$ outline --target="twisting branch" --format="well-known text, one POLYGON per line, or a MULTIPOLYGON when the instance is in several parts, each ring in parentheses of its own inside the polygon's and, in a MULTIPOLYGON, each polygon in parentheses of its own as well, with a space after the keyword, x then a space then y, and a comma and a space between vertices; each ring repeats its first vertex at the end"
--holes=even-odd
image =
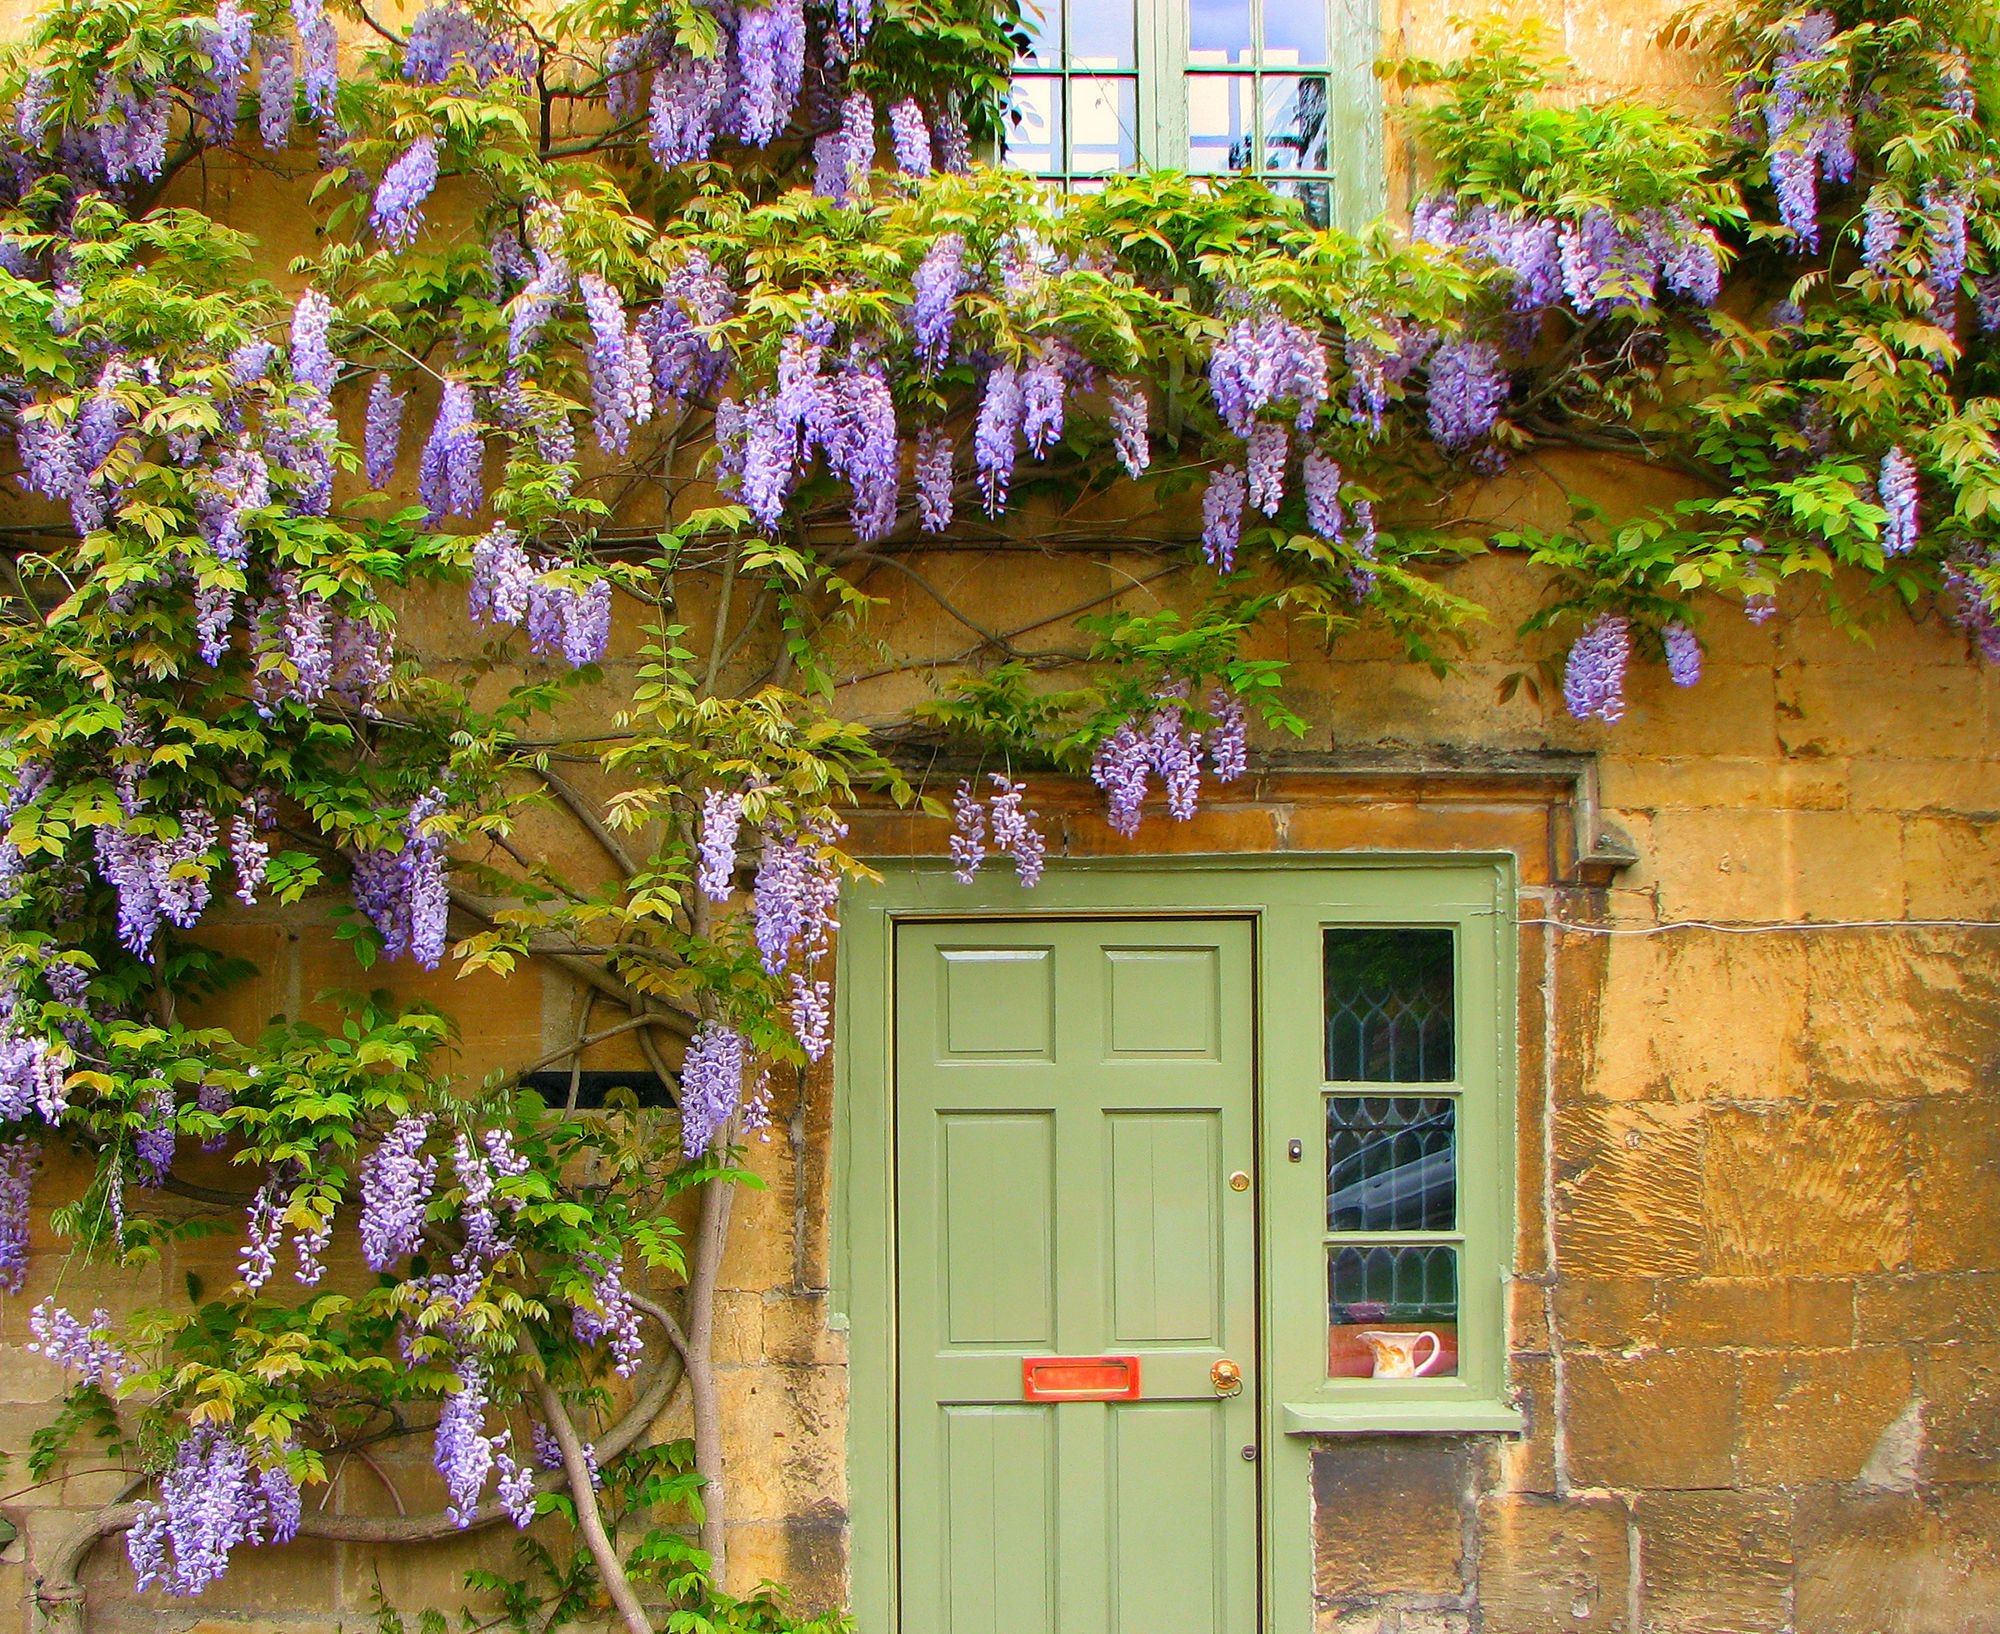
POLYGON ((535 1387, 543 1415, 558 1443, 579 1527, 606 1589, 630 1634, 653 1634, 651 1622, 637 1596, 603 1520, 596 1496, 592 1472, 571 1418, 555 1389, 544 1379, 535 1387))

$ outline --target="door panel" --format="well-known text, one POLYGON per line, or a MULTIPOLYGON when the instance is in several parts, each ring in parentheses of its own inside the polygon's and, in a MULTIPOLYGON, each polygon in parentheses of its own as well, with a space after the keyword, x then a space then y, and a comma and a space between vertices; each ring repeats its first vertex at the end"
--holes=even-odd
POLYGON ((899 1521, 903 1634, 1242 1634, 1256 1626, 1257 1465, 1241 1452, 1256 1441, 1255 1192, 1229 1190, 1229 1173, 1254 1167, 1250 925, 1245 920, 1076 921, 904 924, 896 939, 899 1521), (1024 1401, 1021 1362, 1038 1355, 1139 1357, 1142 1395, 1131 1401, 1024 1401), (1219 1398, 1209 1370, 1225 1358, 1242 1368, 1243 1393, 1219 1398))

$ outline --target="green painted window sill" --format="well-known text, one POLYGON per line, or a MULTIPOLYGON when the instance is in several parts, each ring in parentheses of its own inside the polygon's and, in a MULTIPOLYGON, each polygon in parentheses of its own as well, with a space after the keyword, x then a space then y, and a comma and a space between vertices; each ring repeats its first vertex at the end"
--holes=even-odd
POLYGON ((1399 1400, 1378 1403, 1357 1400, 1338 1403, 1282 1404, 1281 1425, 1285 1435, 1320 1435, 1460 1433, 1488 1432, 1519 1433, 1525 1427, 1522 1413, 1500 1402, 1426 1401, 1399 1400))

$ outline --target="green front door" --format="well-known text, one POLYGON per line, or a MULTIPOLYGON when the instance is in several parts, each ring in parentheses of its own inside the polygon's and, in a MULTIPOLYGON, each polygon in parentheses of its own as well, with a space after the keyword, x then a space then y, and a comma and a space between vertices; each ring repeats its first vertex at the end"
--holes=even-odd
POLYGON ((904 922, 895 933, 899 1634, 1246 1634, 1257 1627, 1258 1448, 1251 924, 1245 919, 904 922))

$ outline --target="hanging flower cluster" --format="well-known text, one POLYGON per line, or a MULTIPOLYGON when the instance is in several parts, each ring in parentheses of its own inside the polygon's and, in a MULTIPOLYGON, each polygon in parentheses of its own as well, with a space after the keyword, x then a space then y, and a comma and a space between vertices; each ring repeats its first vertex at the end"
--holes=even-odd
POLYGON ((1189 724, 1187 689, 1171 687, 1141 725, 1136 719, 1122 722, 1100 742, 1091 770, 1092 779, 1107 795, 1107 822, 1121 837, 1132 838, 1138 830, 1151 776, 1160 777, 1171 815, 1177 822, 1192 819, 1199 802, 1205 748, 1213 775, 1221 782, 1235 782, 1247 769, 1246 739, 1247 725, 1240 701, 1219 691, 1210 697, 1209 712, 1217 723, 1207 734, 1189 724))
POLYGON ((369 849, 356 852, 352 859, 354 900, 381 935, 385 956, 393 959, 407 954, 426 970, 438 967, 448 940, 449 862, 443 837, 428 825, 448 807, 445 792, 434 788, 412 805, 400 828, 404 843, 400 850, 369 849))
POLYGON ((564 565, 552 557, 531 557, 512 528, 497 523, 474 547, 468 605, 471 616, 479 622, 511 624, 527 630, 531 650, 540 656, 559 651, 573 668, 602 661, 610 636, 612 593, 609 580, 598 576, 580 590, 550 580, 564 565))
POLYGON ((1039 882, 1045 867, 1046 841, 1035 825, 1039 813, 1024 809, 1026 787, 997 772, 988 774, 995 790, 982 805, 969 782, 960 782, 953 798, 954 828, 950 843, 955 876, 961 883, 972 884, 986 855, 989 835, 993 849, 1012 858, 1021 886, 1031 888, 1039 882))
POLYGON ((174 1596, 197 1596, 225 1573, 231 1552, 240 1545, 290 1541, 297 1531, 302 1512, 297 1487, 282 1464, 258 1469, 244 1443, 229 1429, 202 1423, 179 1442, 172 1466, 160 1480, 159 1499, 142 1500, 126 1544, 139 1589, 158 1586, 174 1596))

